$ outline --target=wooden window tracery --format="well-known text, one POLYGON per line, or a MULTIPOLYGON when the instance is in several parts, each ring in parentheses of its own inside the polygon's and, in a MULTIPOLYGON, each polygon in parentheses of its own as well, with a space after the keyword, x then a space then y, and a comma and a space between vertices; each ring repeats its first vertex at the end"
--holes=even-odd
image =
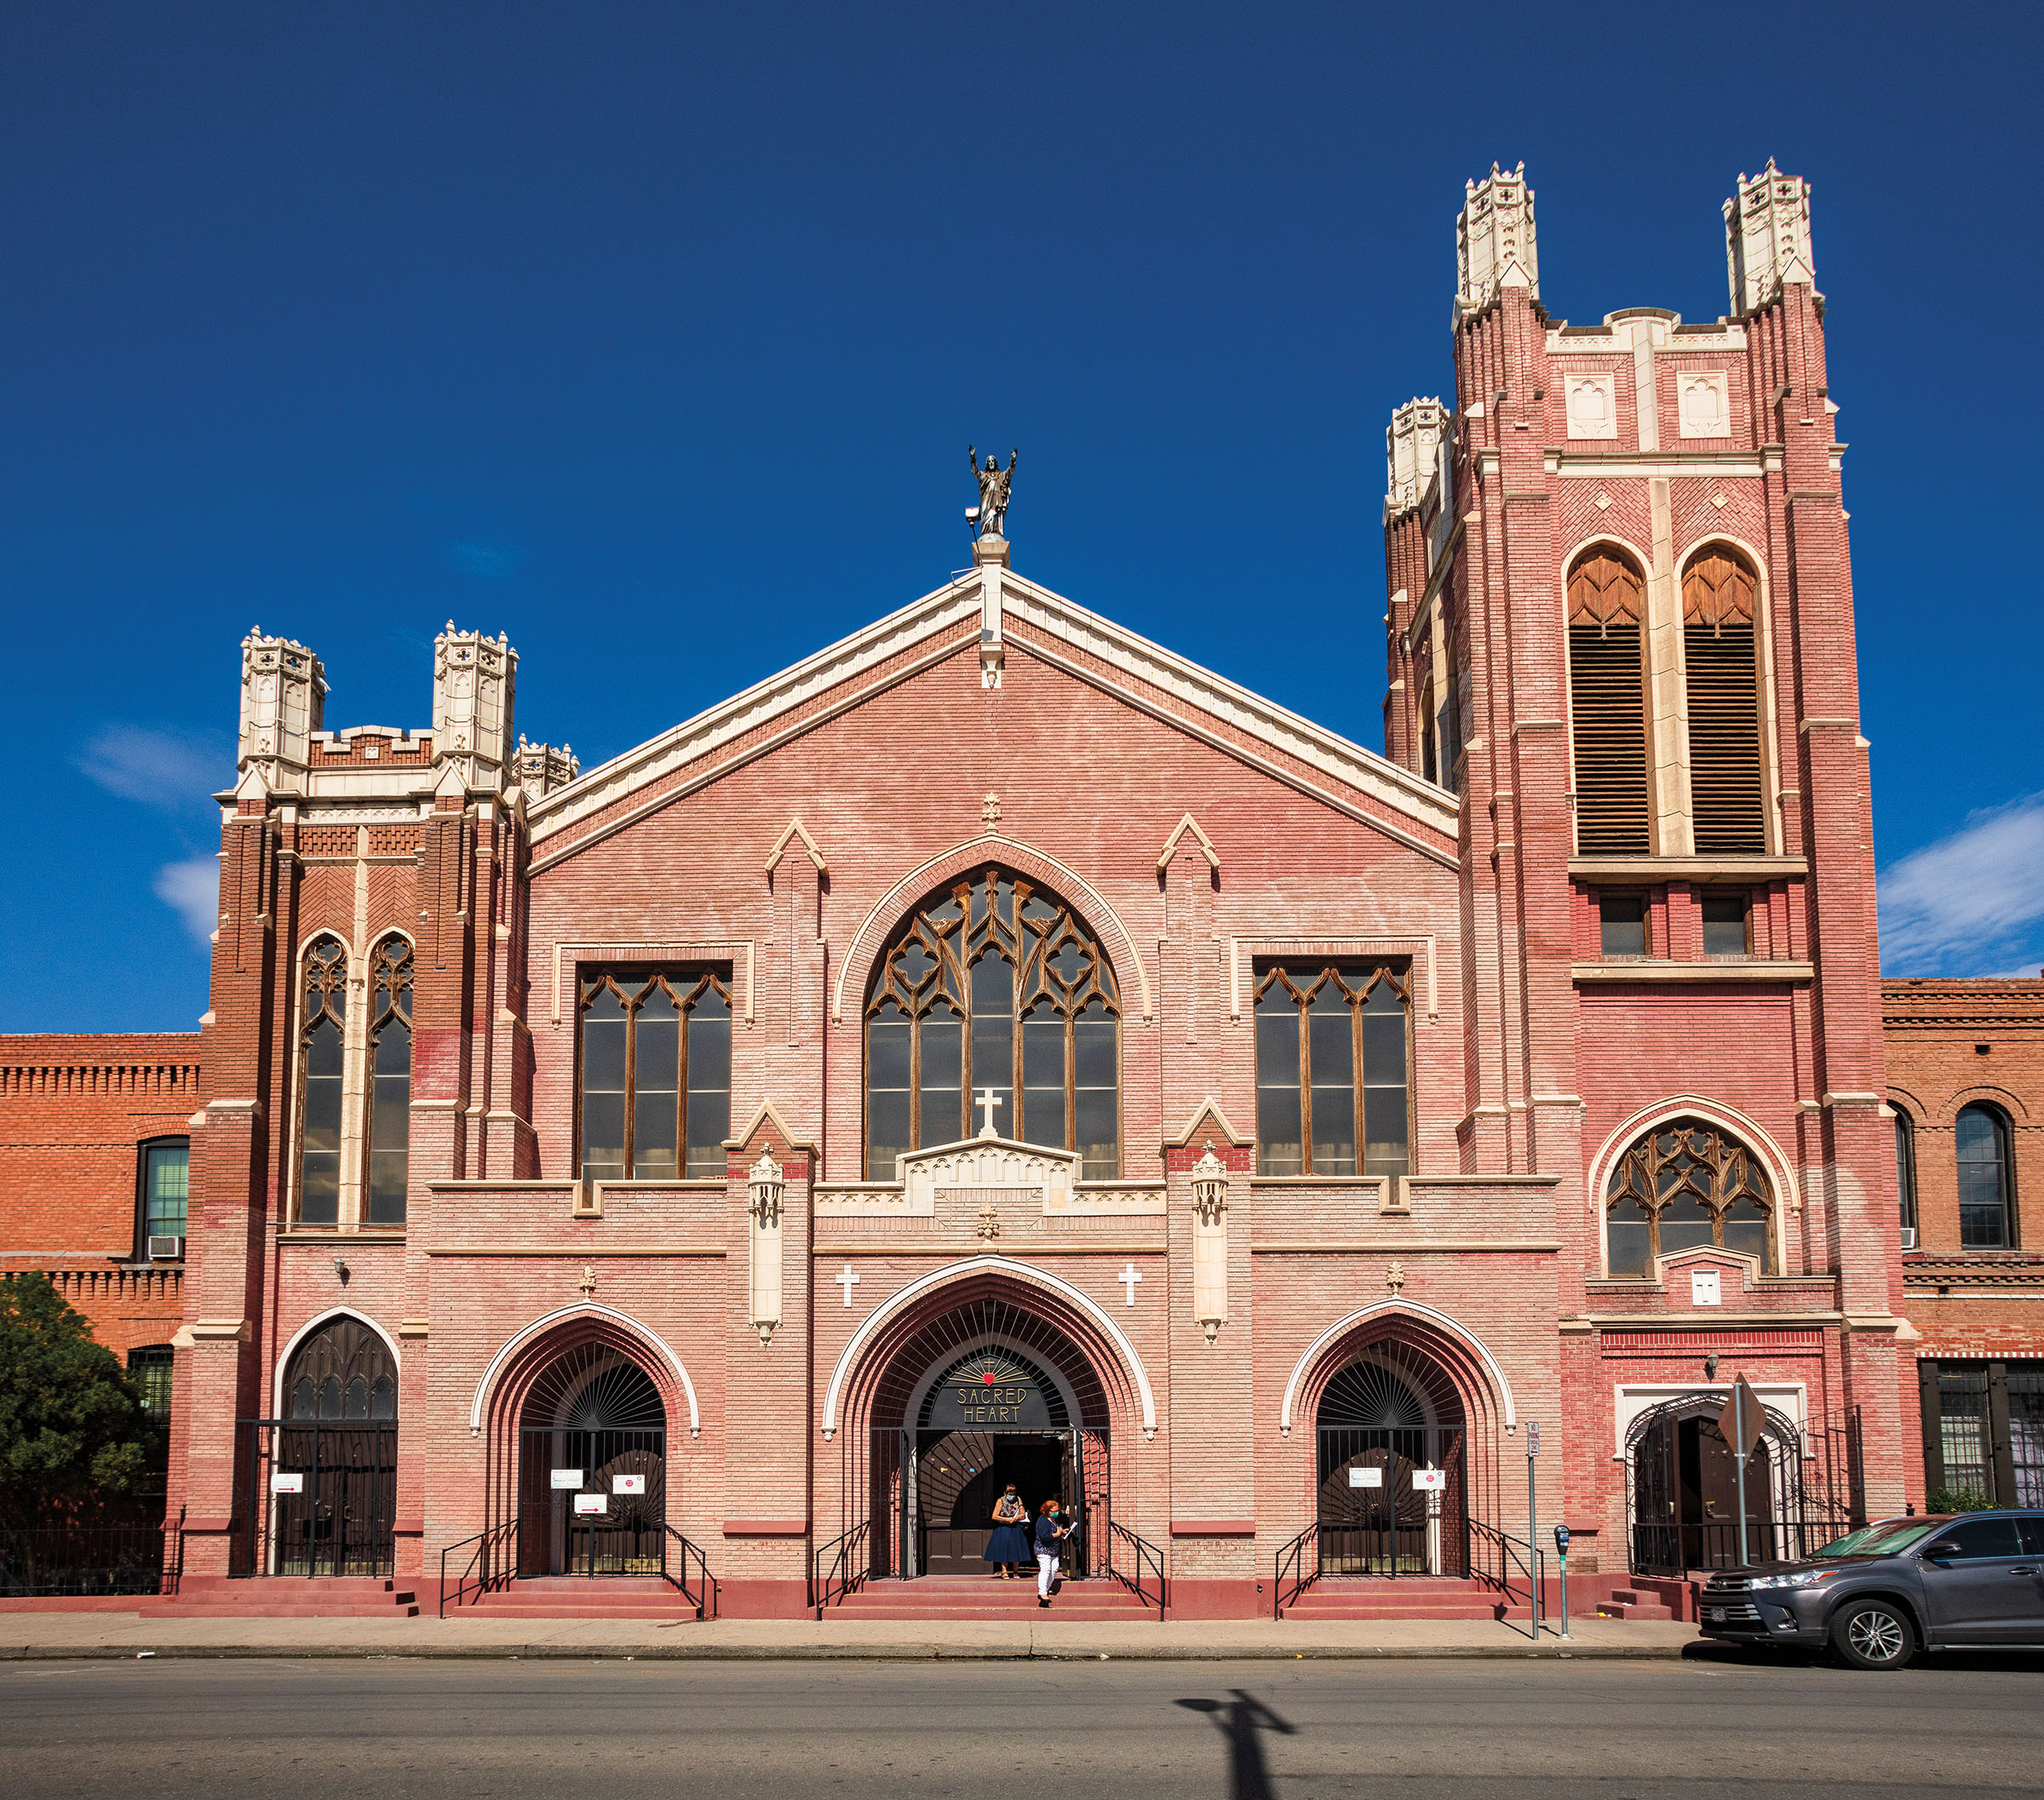
POLYGON ((1260 972, 1255 989, 1258 1172, 1264 1175, 1394 1176, 1410 1173, 1409 981, 1389 966, 1278 966, 1260 972), (1362 1126, 1360 1164, 1358 1153, 1358 1122, 1362 1126))
POLYGON ((293 1420, 380 1422, 397 1419, 397 1369, 388 1347, 379 1333, 363 1321, 350 1316, 336 1318, 309 1336, 294 1353, 284 1382, 284 1416, 293 1420))
POLYGON ((1683 576, 1684 639, 1691 809, 1695 847, 1697 853, 1760 853, 1766 847, 1757 659, 1755 577, 1743 560, 1719 547, 1692 559, 1683 576))
POLYGON ((1576 844, 1580 854, 1640 854, 1650 849, 1643 633, 1644 584, 1632 563, 1608 550, 1594 552, 1580 559, 1568 578, 1567 606, 1576 844))
POLYGON ((1081 1153, 1082 1179, 1111 1179, 1119 1173, 1118 1038, 1121 1005, 1111 965, 1096 939, 1063 901, 1024 878, 992 866, 927 901, 911 915, 879 962, 866 1007, 866 1172, 868 1180, 897 1180, 899 1157, 906 1151, 974 1136, 973 1095, 991 1088, 996 1129, 1005 1138, 1081 1153))
POLYGON ((336 1225, 339 1218, 340 1178, 345 1080, 345 1021, 348 957, 344 946, 332 935, 322 935, 309 946, 303 962, 300 1029, 300 1155, 297 1222, 309 1225, 336 1225))
POLYGON ((720 970, 621 970, 589 972, 581 979, 578 1089, 578 1167, 583 1177, 600 1180, 721 1179, 726 1172, 724 1143, 730 1132, 731 996, 728 973, 720 970))
POLYGON ((411 944, 394 934, 378 943, 371 954, 369 1000, 370 1019, 367 1183, 365 1221, 371 1225, 402 1225, 406 1213, 412 1051, 411 1005, 414 965, 411 944))
POLYGON ((1656 1127, 1630 1147, 1614 1168, 1606 1190, 1607 1263, 1611 1276, 1651 1274, 1656 1258, 1707 1245, 1757 1258, 1762 1274, 1773 1272, 1771 1225, 1775 1207, 1766 1178, 1749 1150, 1732 1137, 1705 1121, 1687 1118, 1656 1127))

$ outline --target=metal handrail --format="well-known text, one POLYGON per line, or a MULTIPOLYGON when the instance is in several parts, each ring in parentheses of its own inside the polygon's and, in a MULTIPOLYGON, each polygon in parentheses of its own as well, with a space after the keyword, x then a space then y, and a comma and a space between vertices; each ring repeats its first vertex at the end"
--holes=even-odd
POLYGON ((181 1593, 181 1583, 184 1567, 186 1527, 187 1506, 181 1505, 175 1532, 175 1552, 170 1552, 169 1546, 166 1545, 167 1562, 163 1591, 169 1596, 176 1596, 181 1593))
POLYGON ((819 1621, 828 1606, 840 1602, 863 1586, 870 1576, 870 1521, 862 1522, 816 1551, 810 1601, 819 1621), (824 1559, 831 1560, 827 1572, 824 1559))
POLYGON ((662 1575, 669 1584, 676 1587, 694 1607, 698 1620, 719 1617, 721 1602, 719 1585, 709 1573, 703 1551, 670 1524, 664 1527, 669 1539, 680 1546, 681 1573, 679 1578, 674 1574, 669 1559, 663 1557, 662 1575), (700 1577, 698 1585, 692 1591, 689 1584, 689 1567, 692 1557, 700 1577))
POLYGON ((1286 1606, 1295 1602, 1320 1576, 1319 1538, 1320 1527, 1316 1521, 1276 1552, 1274 1568, 1273 1619, 1282 1619, 1286 1606), (1311 1574, 1305 1573, 1305 1556, 1310 1540, 1313 1553, 1311 1574), (1290 1565, 1292 1585, 1289 1594, 1286 1588, 1288 1562, 1290 1565))
POLYGON ((516 1546, 519 1521, 514 1518, 448 1545, 441 1551, 438 1616, 445 1619, 449 1598, 447 1563, 450 1556, 472 1545, 475 1547, 456 1581, 452 1600, 458 1609, 471 1590, 479 1596, 508 1584, 516 1571, 516 1546), (509 1546, 510 1554, 495 1568, 493 1553, 509 1546))
POLYGON ((1108 1575, 1127 1587, 1145 1608, 1153 1602, 1147 1589, 1148 1570, 1154 1570, 1156 1585, 1154 1602, 1160 1623, 1164 1619, 1168 1594, 1165 1560, 1157 1547, 1109 1516, 1108 1575), (1117 1565, 1116 1546, 1123 1545, 1134 1567, 1133 1574, 1117 1565))
POLYGON ((1473 1519, 1467 1522, 1473 1543, 1496 1551, 1496 1573, 1485 1565, 1484 1559, 1473 1555, 1470 1560, 1473 1578, 1497 1590, 1507 1611, 1522 1600, 1527 1605, 1530 1623, 1538 1619, 1537 1602, 1544 1583, 1544 1551, 1500 1528, 1473 1519), (1523 1593, 1519 1591, 1513 1574, 1513 1564, 1526 1585, 1523 1593))

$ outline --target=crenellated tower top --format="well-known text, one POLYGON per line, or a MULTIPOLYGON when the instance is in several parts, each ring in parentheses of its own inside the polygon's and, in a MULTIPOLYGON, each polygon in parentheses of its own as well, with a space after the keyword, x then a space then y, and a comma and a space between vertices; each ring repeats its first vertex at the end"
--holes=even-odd
POLYGON ((491 786, 485 771, 504 769, 512 762, 515 746, 513 733, 515 672, 518 658, 503 633, 493 639, 482 633, 457 631, 451 622, 435 639, 433 719, 435 762, 460 761, 467 784, 478 788, 491 786))
POLYGON ((1784 286, 1798 284, 1815 288, 1810 201, 1811 185, 1805 179, 1781 174, 1771 157, 1763 172, 1750 178, 1741 173, 1732 198, 1723 203, 1732 316, 1741 318, 1768 304, 1784 286))
POLYGON ((1440 448, 1447 431, 1447 409, 1438 398, 1415 398, 1394 410, 1387 433, 1387 486, 1385 516, 1388 519, 1420 505, 1438 468, 1440 448))
POLYGON ((1458 320, 1490 305, 1504 286, 1524 286, 1536 301, 1539 291, 1534 193, 1524 180, 1523 160, 1513 172, 1505 172, 1495 163, 1488 178, 1466 182, 1466 203, 1457 220, 1458 289, 1455 314, 1458 320))
POLYGON ((321 730, 326 685, 321 659, 307 647, 290 639, 264 635, 257 625, 242 641, 242 673, 238 745, 238 768, 245 768, 252 760, 303 767, 308 760, 311 735, 321 730))

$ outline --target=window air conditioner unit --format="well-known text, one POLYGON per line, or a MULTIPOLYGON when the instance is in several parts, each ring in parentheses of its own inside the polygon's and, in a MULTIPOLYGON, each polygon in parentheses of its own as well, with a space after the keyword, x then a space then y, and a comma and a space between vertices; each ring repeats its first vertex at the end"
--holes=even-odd
POLYGON ((150 1235, 147 1239, 148 1258, 152 1262, 182 1259, 185 1241, 181 1235, 150 1235))
POLYGON ((1917 1228, 1906 1226, 1900 1229, 1901 1248, 1904 1250, 1915 1250, 1917 1247, 1917 1228))

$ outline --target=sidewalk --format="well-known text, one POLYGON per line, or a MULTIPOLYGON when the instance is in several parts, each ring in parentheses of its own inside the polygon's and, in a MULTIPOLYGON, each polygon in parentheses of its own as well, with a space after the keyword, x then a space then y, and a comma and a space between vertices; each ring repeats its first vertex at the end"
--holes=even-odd
POLYGON ((0 1660, 138 1657, 606 1659, 692 1660, 1007 1660, 1042 1659, 1177 1660, 1410 1658, 1671 1659, 1697 1641, 1695 1626, 1663 1621, 1574 1619, 1568 1644, 1545 1631, 1536 1647, 1522 1627, 1488 1621, 1329 1621, 1316 1624, 1251 1620, 1059 1624, 1054 1618, 1017 1622, 749 1620, 658 1624, 610 1619, 168 1619, 119 1612, 0 1613, 0 1660))

